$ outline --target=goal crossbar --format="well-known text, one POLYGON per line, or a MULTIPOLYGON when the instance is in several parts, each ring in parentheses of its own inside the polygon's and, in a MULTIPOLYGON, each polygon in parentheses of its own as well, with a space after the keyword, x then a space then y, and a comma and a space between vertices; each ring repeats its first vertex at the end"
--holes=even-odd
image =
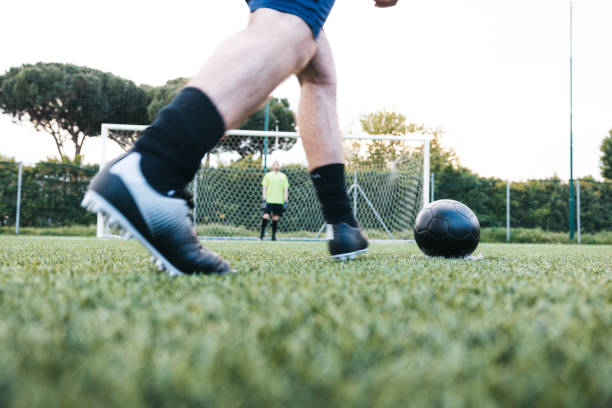
MULTIPOLYGON (((422 143, 423 147, 422 168, 422 180, 421 203, 422 206, 429 204, 430 196, 430 145, 431 137, 426 135, 404 136, 380 135, 355 135, 351 134, 342 136, 343 140, 368 141, 388 141, 397 142, 401 141, 422 143)), ((105 123, 101 125, 102 151, 100 165, 101 169, 106 162, 106 150, 110 131, 116 131, 139 132, 145 130, 148 126, 140 125, 119 124, 105 123)), ((267 131, 233 129, 225 132, 225 136, 240 136, 257 138, 261 137, 291 139, 299 139, 301 135, 297 132, 267 131)), ((98 214, 97 233, 97 237, 103 237, 105 233, 104 228, 104 220, 101 214, 98 214)), ((368 206, 372 207, 376 217, 382 224, 385 230, 387 230, 386 225, 382 222, 373 205, 365 196, 368 206)), ((362 195, 366 194, 362 191, 360 191, 362 195)))

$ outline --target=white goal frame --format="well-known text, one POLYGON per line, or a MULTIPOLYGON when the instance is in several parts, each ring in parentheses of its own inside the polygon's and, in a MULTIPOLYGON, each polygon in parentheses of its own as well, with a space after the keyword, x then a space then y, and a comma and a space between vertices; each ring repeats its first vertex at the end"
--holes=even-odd
MULTIPOLYGON (((422 189, 422 206, 426 206, 430 201, 430 145, 431 137, 424 135, 415 137, 411 136, 368 135, 342 135, 343 140, 403 141, 423 143, 422 189)), ((125 131, 143 131, 149 126, 145 125, 135 125, 121 124, 103 123, 101 127, 102 149, 100 164, 100 171, 107 162, 106 154, 108 139, 110 130, 125 131)), ((274 138, 292 138, 299 139, 301 135, 297 132, 267 131, 246 130, 227 130, 224 135, 232 136, 267 137, 274 138)), ((104 230, 104 219, 101 213, 98 213, 96 235, 99 239, 105 237, 104 230)))

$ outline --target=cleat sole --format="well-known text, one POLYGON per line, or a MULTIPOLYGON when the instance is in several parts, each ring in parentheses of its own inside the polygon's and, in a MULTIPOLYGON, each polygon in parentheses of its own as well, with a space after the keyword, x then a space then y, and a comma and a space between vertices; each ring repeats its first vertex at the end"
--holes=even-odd
POLYGON ((101 212, 109 218, 109 223, 114 224, 121 228, 142 244, 152 255, 157 260, 156 265, 161 264, 162 268, 172 277, 184 274, 170 263, 162 254, 157 251, 153 245, 145 238, 139 232, 116 208, 100 195, 94 191, 88 190, 85 195, 83 200, 81 206, 92 212, 101 212))
POLYGON ((368 248, 352 252, 342 254, 332 255, 333 260, 341 261, 352 260, 356 258, 357 256, 366 252, 367 252, 368 248))

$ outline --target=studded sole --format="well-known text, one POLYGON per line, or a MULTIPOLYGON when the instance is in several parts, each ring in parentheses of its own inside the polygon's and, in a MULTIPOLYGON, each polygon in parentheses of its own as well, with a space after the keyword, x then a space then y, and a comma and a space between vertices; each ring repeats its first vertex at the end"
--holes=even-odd
POLYGON ((369 248, 364 249, 348 253, 333 255, 332 256, 333 259, 339 261, 343 261, 355 259, 358 255, 365 253, 368 249, 369 248))
POLYGON ((101 212, 109 218, 109 223, 117 225, 127 233, 123 237, 132 237, 139 241, 152 255, 155 264, 160 270, 164 270, 171 276, 185 275, 175 267, 160 253, 140 233, 116 208, 105 199, 94 191, 88 190, 85 195, 83 200, 81 206, 85 208, 90 212, 94 213, 101 212))

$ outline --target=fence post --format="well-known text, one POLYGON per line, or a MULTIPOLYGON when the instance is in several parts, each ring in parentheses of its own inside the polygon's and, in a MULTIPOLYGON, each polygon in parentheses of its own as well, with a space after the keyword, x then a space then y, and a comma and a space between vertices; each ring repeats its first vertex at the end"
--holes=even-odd
MULTIPOLYGON (((268 138, 267 133, 264 137, 264 155, 263 159, 264 171, 264 175, 267 171, 267 167, 268 145, 268 138)), ((269 99, 267 99, 266 102, 265 106, 264 119, 264 131, 268 131, 269 129, 269 99)))
POLYGON ((435 173, 431 173, 431 180, 430 185, 431 183, 430 192, 430 202, 433 202, 434 200, 435 178, 435 173))
POLYGON ((422 194, 423 207, 429 204, 430 193, 429 190, 430 184, 427 182, 430 178, 430 141, 427 139, 424 143, 423 171, 422 185, 423 189, 422 194))
POLYGON ((357 205, 358 192, 356 187, 358 182, 357 175, 357 170, 354 170, 354 177, 353 186, 355 186, 353 198, 353 206, 354 216, 356 220, 357 218, 357 214, 358 210, 357 205))
POLYGON ((510 180, 507 180, 506 193, 506 219, 507 217, 506 224, 506 240, 509 244, 510 240, 510 180))
POLYGON ((581 230, 580 221, 580 180, 576 178, 576 215, 577 239, 577 243, 580 244, 581 242, 581 235, 580 228, 581 230))
MULTIPOLYGON (((106 124, 102 124, 101 128, 102 148, 101 159, 100 164, 99 171, 102 171, 105 165, 106 159, 106 149, 107 141, 109 133, 109 129, 106 124)), ((96 238, 102 238, 108 230, 107 225, 105 223, 104 217, 102 212, 98 211, 96 217, 97 217, 96 228, 96 238)))
POLYGON ((23 163, 19 161, 18 174, 17 196, 16 209, 16 219, 15 234, 19 234, 20 215, 21 199, 22 176, 23 163))
POLYGON ((198 194, 198 181, 199 171, 197 171, 193 183, 193 206, 194 204, 193 213, 193 220, 194 226, 197 226, 197 222, 198 194))

